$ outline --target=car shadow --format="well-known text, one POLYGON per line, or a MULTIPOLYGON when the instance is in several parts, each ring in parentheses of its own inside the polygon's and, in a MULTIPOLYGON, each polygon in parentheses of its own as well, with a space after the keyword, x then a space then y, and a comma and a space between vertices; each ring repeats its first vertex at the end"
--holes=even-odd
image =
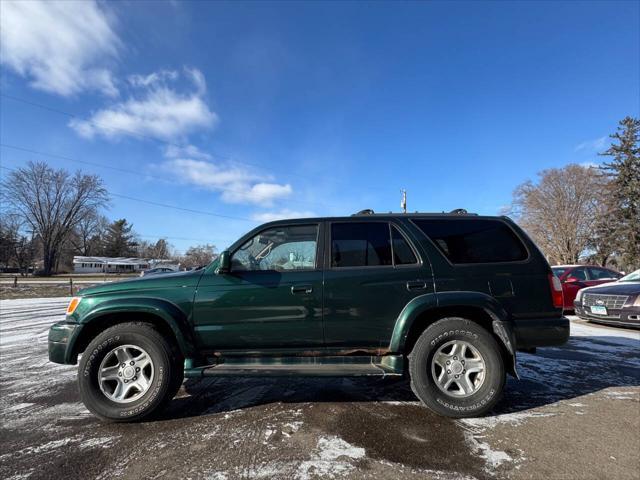
MULTIPOLYGON (((490 415, 519 412, 571 399, 610 388, 640 387, 640 341, 631 338, 616 336, 591 336, 587 337, 573 337, 563 346, 538 349, 536 354, 518 353, 518 369, 520 380, 509 377, 503 398, 490 415)), ((182 390, 158 419, 165 420, 223 413, 273 403, 354 402, 418 402, 406 377, 345 377, 341 378, 311 377, 207 377, 199 379, 188 379, 184 382, 182 390)))

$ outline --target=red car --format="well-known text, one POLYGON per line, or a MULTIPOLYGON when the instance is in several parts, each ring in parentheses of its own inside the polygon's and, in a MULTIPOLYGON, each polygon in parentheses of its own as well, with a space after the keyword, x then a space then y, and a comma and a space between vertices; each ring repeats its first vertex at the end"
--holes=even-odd
POLYGON ((574 310, 574 301, 578 291, 583 288, 602 284, 614 281, 622 277, 620 273, 610 269, 598 266, 572 265, 561 265, 557 266, 553 266, 552 270, 554 274, 560 281, 562 285, 564 300, 564 310, 574 310))

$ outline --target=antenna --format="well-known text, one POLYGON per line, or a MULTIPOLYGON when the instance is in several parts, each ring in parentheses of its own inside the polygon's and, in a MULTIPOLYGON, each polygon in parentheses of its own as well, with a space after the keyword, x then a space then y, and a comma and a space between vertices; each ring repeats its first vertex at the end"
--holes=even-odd
POLYGON ((406 213, 407 211, 407 198, 406 189, 401 189, 401 194, 402 194, 400 206, 401 206, 403 213, 406 213))

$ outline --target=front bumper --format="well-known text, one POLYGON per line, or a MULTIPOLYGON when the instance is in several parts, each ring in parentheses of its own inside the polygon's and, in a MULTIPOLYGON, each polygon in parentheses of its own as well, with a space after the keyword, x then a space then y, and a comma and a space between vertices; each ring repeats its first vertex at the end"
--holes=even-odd
POLYGON ((566 343, 569 338, 570 332, 570 321, 565 317, 558 317, 559 318, 524 319, 514 320, 513 325, 515 340, 517 349, 530 349, 538 347, 553 346, 558 346, 566 343))
POLYGON ((73 323, 59 322, 50 327, 48 338, 48 349, 49 359, 51 362, 63 364, 75 364, 78 356, 73 354, 73 344, 80 332, 82 325, 73 323))
POLYGON ((611 309, 607 311, 608 315, 598 315, 592 314, 588 308, 583 307, 581 303, 575 300, 574 305, 575 314, 582 319, 594 322, 613 325, 635 328, 640 328, 640 306, 625 306, 621 309, 611 309))

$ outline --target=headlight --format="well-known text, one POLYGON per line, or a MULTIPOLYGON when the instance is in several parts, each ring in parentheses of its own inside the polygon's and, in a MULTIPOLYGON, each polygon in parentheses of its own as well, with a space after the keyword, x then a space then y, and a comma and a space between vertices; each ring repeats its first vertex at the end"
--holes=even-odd
POLYGON ((70 302, 67 308, 66 314, 69 315, 73 314, 76 309, 81 301, 82 297, 74 297, 70 302))
POLYGON ((578 291, 576 296, 575 298, 577 302, 581 304, 582 303, 581 299, 582 299, 583 290, 582 289, 578 291))
POLYGON ((636 297, 636 298, 633 305, 636 306, 640 306, 640 295, 639 293, 636 297))

